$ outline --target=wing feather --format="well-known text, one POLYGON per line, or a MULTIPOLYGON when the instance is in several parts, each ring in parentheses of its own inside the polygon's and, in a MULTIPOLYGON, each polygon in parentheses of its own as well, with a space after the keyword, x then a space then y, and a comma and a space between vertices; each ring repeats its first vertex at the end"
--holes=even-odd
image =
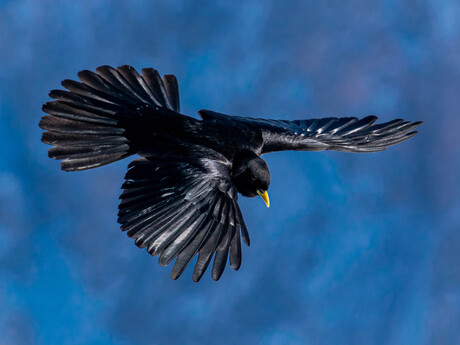
POLYGON ((230 161, 211 149, 188 145, 177 147, 170 145, 132 162, 129 166, 119 207, 119 222, 123 231, 127 231, 128 236, 135 239, 135 244, 141 248, 146 248, 151 255, 158 256, 160 265, 166 266, 176 259, 171 274, 172 279, 177 279, 184 271, 196 255, 199 255, 192 275, 193 281, 199 281, 206 270, 215 254, 212 276, 215 280, 219 279, 224 270, 229 251, 231 268, 238 270, 241 264, 241 235, 245 243, 250 243, 247 229, 237 202, 237 192, 229 176, 230 161))
POLYGON ((249 118, 245 121, 256 127, 261 131, 264 142, 261 154, 277 151, 288 150, 301 150, 308 151, 331 150, 350 152, 378 152, 409 139, 417 133, 413 131, 423 122, 416 122, 404 121, 399 119, 380 124, 375 124, 377 116, 369 116, 361 119, 355 118, 330 118, 288 121, 257 119, 249 118))
POLYGON ((212 269, 211 273, 213 280, 219 280, 221 276, 224 271, 227 261, 229 248, 230 246, 230 242, 229 238, 231 237, 232 233, 234 227, 230 224, 227 224, 226 227, 225 232, 222 237, 221 241, 220 241, 216 250, 212 269))
POLYGON ((416 134, 414 130, 424 122, 414 122, 398 119, 383 123, 375 124, 378 118, 372 115, 359 119, 355 117, 348 117, 338 118, 332 117, 326 118, 288 121, 235 116, 230 116, 208 110, 199 110, 199 115, 204 119, 230 119, 235 122, 261 134, 263 139, 263 145, 261 149, 261 154, 278 151, 290 150, 305 151, 311 151, 332 150, 348 152, 375 152, 385 150, 390 146, 395 145, 409 139, 416 134))

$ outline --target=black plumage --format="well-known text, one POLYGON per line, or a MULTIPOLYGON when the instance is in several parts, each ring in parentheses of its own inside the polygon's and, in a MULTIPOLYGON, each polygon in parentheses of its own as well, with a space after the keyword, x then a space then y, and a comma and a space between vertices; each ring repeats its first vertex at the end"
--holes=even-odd
POLYGON ((135 154, 141 157, 130 163, 120 199, 118 223, 139 248, 146 248, 151 255, 159 256, 159 263, 164 266, 176 260, 170 277, 177 279, 198 253, 193 275, 194 282, 200 279, 214 257, 211 273, 214 280, 219 280, 228 261, 233 269, 238 270, 241 264, 241 239, 249 246, 249 235, 237 202, 239 193, 249 197, 261 195, 268 204, 267 190, 271 181, 267 164, 260 156, 265 153, 287 150, 317 151, 330 150, 349 152, 377 152, 408 139, 417 134, 414 129, 422 123, 399 120, 374 125, 378 117, 370 116, 360 119, 353 117, 287 121, 231 116, 207 110, 199 110, 201 120, 180 114, 178 82, 174 75, 165 75, 162 79, 158 72, 151 68, 142 69, 141 75, 131 66, 112 67, 100 66, 96 73, 84 70, 78 74, 80 81, 65 80, 61 83, 67 90, 52 90, 49 96, 55 100, 45 104, 42 109, 48 114, 40 122, 40 127, 45 130, 41 141, 54 146, 48 151, 51 158, 62 159, 61 168, 66 171, 78 171, 105 165, 135 154))

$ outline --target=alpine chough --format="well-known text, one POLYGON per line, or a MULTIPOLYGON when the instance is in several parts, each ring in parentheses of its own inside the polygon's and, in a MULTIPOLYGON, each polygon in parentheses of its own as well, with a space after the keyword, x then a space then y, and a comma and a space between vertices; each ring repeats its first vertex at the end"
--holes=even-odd
POLYGON ((62 160, 61 167, 63 171, 77 171, 99 167, 136 154, 140 156, 129 164, 120 198, 118 221, 139 248, 146 248, 150 255, 159 256, 159 263, 164 266, 176 259, 171 274, 171 279, 177 279, 196 255, 198 256, 193 273, 193 281, 199 281, 214 256, 211 274, 215 281, 221 277, 228 259, 231 267, 238 271, 242 259, 240 238, 249 246, 249 235, 237 201, 239 193, 247 197, 261 196, 268 207, 269 201, 267 191, 270 184, 270 172, 261 155, 272 152, 288 150, 307 151, 334 150, 348 152, 378 152, 413 137, 420 123, 398 119, 376 125, 377 116, 310 119, 289 121, 232 116, 208 110, 198 110, 200 120, 180 113, 178 82, 174 74, 161 77, 155 69, 145 67, 140 74, 132 67, 127 65, 116 68, 101 66, 95 72, 84 70, 78 74, 80 81, 64 80, 61 85, 68 90, 52 90, 49 96, 55 100, 45 103, 42 110, 47 113, 38 124, 44 131, 42 141, 53 146, 49 151, 49 157, 62 160))

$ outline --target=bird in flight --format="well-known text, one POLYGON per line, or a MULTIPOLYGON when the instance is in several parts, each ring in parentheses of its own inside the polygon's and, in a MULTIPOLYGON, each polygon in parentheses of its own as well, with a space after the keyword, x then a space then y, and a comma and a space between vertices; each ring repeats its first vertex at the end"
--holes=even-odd
POLYGON ((133 155, 141 156, 129 164, 120 198, 118 221, 139 248, 145 248, 153 256, 159 256, 159 262, 163 267, 175 260, 171 275, 171 279, 177 279, 194 258, 198 254, 192 278, 198 282, 214 257, 211 274, 214 281, 220 278, 228 261, 233 270, 239 270, 242 261, 241 238, 248 247, 251 241, 238 202, 238 194, 248 197, 260 196, 268 207, 270 203, 268 193, 270 182, 269 168, 260 155, 283 150, 310 151, 332 150, 347 152, 378 152, 413 137, 417 133, 413 130, 423 122, 412 122, 398 119, 376 125, 377 116, 310 119, 293 121, 231 116, 208 110, 198 110, 199 119, 180 114, 178 81, 174 75, 161 75, 153 68, 143 68, 140 75, 133 67, 126 65, 116 68, 101 65, 95 72, 84 70, 78 74, 80 81, 64 80, 61 85, 68 90, 52 90, 49 95, 55 100, 44 103, 43 110, 46 114, 38 124, 44 131, 42 141, 53 146, 49 151, 49 157, 60 160, 63 171, 77 171, 99 167, 133 155))

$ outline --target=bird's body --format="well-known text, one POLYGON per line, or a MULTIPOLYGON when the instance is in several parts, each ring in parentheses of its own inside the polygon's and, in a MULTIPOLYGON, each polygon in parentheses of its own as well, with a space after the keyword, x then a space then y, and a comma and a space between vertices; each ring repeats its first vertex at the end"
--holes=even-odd
POLYGON ((401 120, 375 125, 376 116, 369 116, 360 120, 353 117, 287 121, 230 116, 207 110, 199 110, 200 120, 180 113, 178 85, 175 76, 167 75, 162 79, 154 69, 143 69, 141 76, 131 66, 122 66, 116 69, 103 65, 96 72, 84 71, 78 73, 81 83, 66 79, 62 85, 70 91, 54 90, 49 95, 57 100, 45 104, 43 110, 49 114, 41 120, 40 127, 48 131, 43 134, 43 142, 54 145, 49 151, 50 158, 63 159, 62 169, 68 171, 84 170, 107 164, 135 154, 142 156, 130 164, 123 187, 119 212, 119 223, 140 248, 147 247, 149 254, 160 255, 160 264, 165 265, 176 259, 171 277, 177 279, 197 253, 198 257, 192 277, 196 282, 200 279, 213 257, 212 277, 216 280, 220 278, 229 257, 231 267, 237 270, 241 263, 241 238, 249 246, 249 236, 237 201, 238 193, 248 197, 261 196, 268 205, 268 190, 270 183, 270 174, 267 164, 260 156, 266 153, 285 150, 315 151, 332 150, 351 152, 376 152, 408 139, 417 133, 412 131, 420 124, 401 120))
POLYGON ((247 125, 234 121, 232 116, 220 114, 205 110, 202 110, 198 113, 204 117, 200 120, 181 114, 172 110, 164 109, 157 111, 145 108, 146 115, 140 119, 128 120, 125 127, 131 125, 136 126, 132 129, 132 141, 142 141, 145 146, 140 148, 140 153, 144 149, 148 150, 153 147, 158 143, 174 143, 179 142, 183 144, 196 145, 210 148, 222 154, 231 161, 242 151, 251 151, 260 156, 263 143, 262 135, 259 131, 255 131, 247 125), (139 137, 142 132, 142 139, 139 137))

